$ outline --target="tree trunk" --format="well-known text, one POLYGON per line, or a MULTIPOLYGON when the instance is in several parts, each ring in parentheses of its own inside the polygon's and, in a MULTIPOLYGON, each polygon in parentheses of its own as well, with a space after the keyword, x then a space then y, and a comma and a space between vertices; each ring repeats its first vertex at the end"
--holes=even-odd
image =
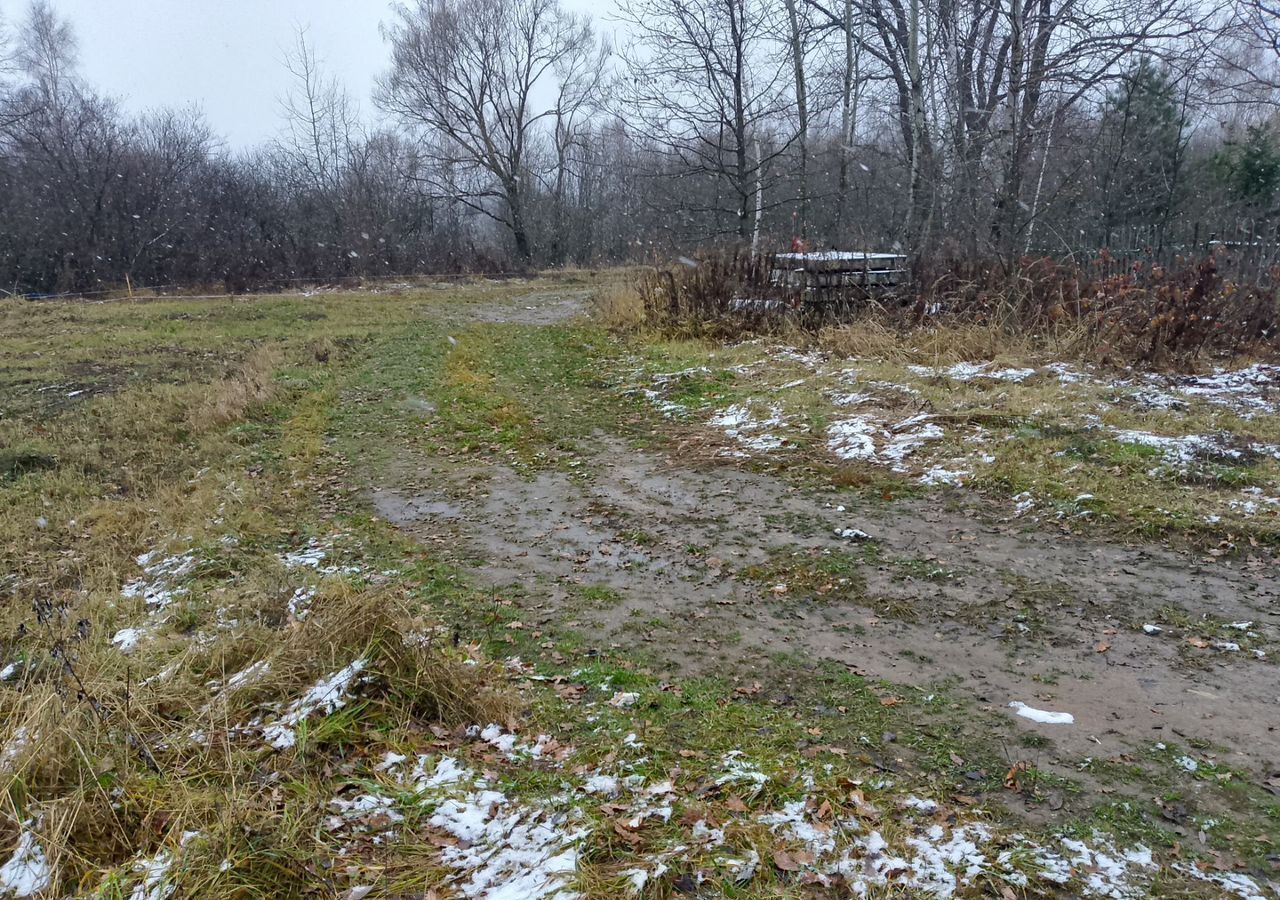
POLYGON ((753 255, 758 254, 763 206, 764 185, 763 180, 763 166, 762 153, 758 135, 754 140, 755 160, 755 199, 754 222, 752 232, 751 249, 753 255))
POLYGON ((842 239, 847 208, 849 187, 849 169, 853 138, 855 106, 853 94, 856 79, 854 71, 855 61, 852 23, 853 15, 853 0, 845 0, 843 26, 845 37, 845 55, 842 87, 841 128, 839 155, 840 160, 836 220, 836 238, 842 239))
POLYGON ((907 42, 907 61, 909 88, 911 151, 906 235, 909 253, 918 257, 924 237, 923 169, 922 160, 925 126, 924 91, 919 51, 920 23, 920 0, 910 0, 907 42))
POLYGON ((1011 264, 1015 246, 1019 208, 1024 177, 1026 143, 1024 136, 1027 124, 1022 106, 1025 52, 1023 33, 1023 13, 1022 0, 1009 0, 1010 34, 1010 56, 1007 98, 1009 138, 1009 151, 1004 180, 996 204, 997 208, 993 223, 993 243, 997 252, 1011 264))
POLYGON ((803 45, 796 0, 785 0, 790 26, 791 49, 793 60, 798 120, 799 182, 799 215, 800 237, 804 238, 807 234, 809 212, 808 185, 808 135, 809 125, 804 63, 803 45))

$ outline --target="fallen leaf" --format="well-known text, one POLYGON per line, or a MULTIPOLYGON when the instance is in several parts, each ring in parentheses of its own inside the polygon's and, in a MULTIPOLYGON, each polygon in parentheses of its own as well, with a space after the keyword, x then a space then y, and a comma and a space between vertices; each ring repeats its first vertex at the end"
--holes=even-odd
POLYGON ((782 871, 794 872, 799 870, 800 864, 791 853, 785 850, 775 850, 772 856, 775 866, 782 871))
POLYGON ((625 822, 618 820, 613 823, 614 832, 625 841, 633 846, 639 845, 641 838, 625 822))

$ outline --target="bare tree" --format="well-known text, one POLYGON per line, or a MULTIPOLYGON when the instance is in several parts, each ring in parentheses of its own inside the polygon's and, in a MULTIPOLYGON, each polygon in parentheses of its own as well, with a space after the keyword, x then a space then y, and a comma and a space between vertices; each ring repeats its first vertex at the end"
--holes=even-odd
POLYGON ((766 206, 762 197, 767 168, 793 143, 794 133, 756 153, 756 147, 790 107, 788 73, 794 70, 784 44, 778 44, 769 6, 761 0, 623 0, 619 16, 630 26, 632 41, 625 54, 628 71, 621 100, 621 111, 656 145, 679 177, 709 176, 717 186, 714 200, 695 206, 694 211, 712 216, 712 232, 728 231, 744 242, 748 239, 766 206), (727 211, 731 223, 726 229, 721 221, 727 211))
POLYGON ((379 84, 378 101, 400 121, 423 132, 426 151, 439 165, 432 176, 437 189, 509 228, 519 258, 530 260, 535 251, 528 221, 528 207, 535 184, 529 167, 544 121, 556 117, 556 105, 539 106, 540 87, 555 97, 556 64, 590 44, 595 38, 587 21, 565 14, 556 0, 420 0, 397 9, 397 22, 385 31, 392 48, 392 68, 379 84))
POLYGON ((589 152, 584 143, 590 139, 591 121, 604 109, 608 96, 608 63, 613 50, 607 41, 596 41, 591 33, 589 20, 578 18, 580 40, 573 41, 552 66, 558 86, 555 102, 552 134, 555 156, 553 183, 551 187, 553 212, 550 233, 550 261, 556 263, 564 262, 566 239, 567 194, 573 181, 583 182, 587 174, 582 170, 589 152))
POLYGON ((285 56, 285 66, 292 78, 292 85, 281 100, 285 132, 275 143, 278 151, 303 174, 310 187, 319 190, 332 190, 339 182, 356 126, 357 114, 345 90, 333 79, 325 76, 314 49, 308 42, 305 28, 295 33, 295 45, 285 56))

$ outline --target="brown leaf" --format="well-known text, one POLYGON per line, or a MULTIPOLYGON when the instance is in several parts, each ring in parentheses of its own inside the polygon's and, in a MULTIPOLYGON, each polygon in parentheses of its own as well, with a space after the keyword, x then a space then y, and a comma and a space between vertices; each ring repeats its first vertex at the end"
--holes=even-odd
POLYGON ((1105 653, 1109 650, 1111 645, 1104 641, 1100 641, 1095 647, 1095 652, 1100 654, 1105 653))
POLYGON ((725 802, 726 808, 733 812, 746 812, 748 808, 744 801, 736 795, 730 795, 725 802))
POLYGON ((782 871, 794 872, 799 870, 800 864, 791 853, 785 850, 775 850, 772 856, 775 866, 782 871))
POLYGON ((625 841, 633 846, 637 845, 641 842, 641 838, 633 831, 628 827, 627 823, 620 820, 615 820, 613 824, 613 829, 616 834, 625 841))

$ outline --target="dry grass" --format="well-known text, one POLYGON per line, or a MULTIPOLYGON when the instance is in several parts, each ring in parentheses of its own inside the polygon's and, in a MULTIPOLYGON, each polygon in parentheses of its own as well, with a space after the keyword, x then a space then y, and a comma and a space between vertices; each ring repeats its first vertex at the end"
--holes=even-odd
MULTIPOLYGON (((275 392, 274 374, 284 359, 278 347, 267 346, 253 349, 233 375, 211 385, 203 401, 191 410, 189 420, 192 427, 197 429, 222 427, 242 418, 255 407, 268 402, 275 392)), ((317 348, 316 355, 328 358, 328 350, 317 348)))
POLYGON ((488 666, 464 664, 471 651, 454 648, 448 632, 401 580, 361 568, 325 573, 282 566, 280 555, 333 528, 315 502, 325 494, 326 368, 310 343, 293 348, 272 344, 251 349, 232 375, 209 383, 143 384, 96 398, 89 409, 46 418, 29 431, 20 419, 4 422, 8 438, 49 452, 50 466, 18 469, 0 489, 0 595, 0 665, 14 664, 0 690, 0 837, 11 847, 22 829, 35 832, 64 891, 128 897, 138 882, 137 865, 181 845, 184 889, 190 897, 295 895, 299 884, 333 884, 333 876, 316 868, 317 856, 336 855, 321 824, 354 749, 361 759, 395 743, 416 742, 429 727, 509 720, 519 711, 503 677, 488 666), (277 751, 264 743, 262 727, 314 684, 358 658, 369 662, 347 708, 299 723, 295 746, 277 751), (145 575, 134 557, 155 550, 158 559, 190 552, 194 564, 164 586, 179 591, 162 607, 122 595, 122 586, 145 575), (305 620, 290 614, 287 605, 299 586, 316 590, 305 620), (236 688, 225 687, 228 677, 258 663, 266 669, 236 688), (118 636, 131 627, 143 632, 134 650, 123 652, 118 636), (300 366, 287 381, 276 376, 290 364, 300 366))
POLYGON ((643 300, 633 284, 617 283, 593 292, 590 313, 593 319, 604 327, 619 333, 631 334, 640 330, 646 321, 643 300))

